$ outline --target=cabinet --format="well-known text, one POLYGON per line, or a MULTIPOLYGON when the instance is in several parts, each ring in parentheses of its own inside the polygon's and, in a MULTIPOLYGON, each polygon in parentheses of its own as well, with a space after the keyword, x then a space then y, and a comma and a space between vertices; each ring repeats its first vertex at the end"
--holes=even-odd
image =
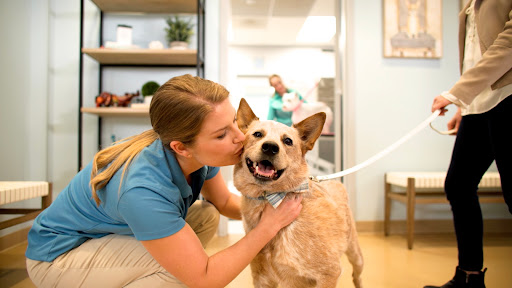
POLYGON ((83 166, 84 114, 97 115, 98 149, 102 146, 102 117, 149 117, 148 108, 102 107, 95 107, 91 104, 83 104, 88 103, 103 91, 104 70, 110 67, 115 67, 114 73, 133 68, 175 68, 185 67, 194 68, 197 76, 204 77, 204 30, 204 0, 80 0, 80 42, 79 65, 79 101, 78 142, 78 170, 83 166), (142 48, 130 49, 114 49, 100 48, 104 43, 104 28, 105 16, 112 15, 123 15, 127 17, 142 17, 139 15, 156 15, 163 19, 172 14, 193 14, 196 19, 195 27, 196 41, 194 49, 179 50, 163 49, 146 49, 142 48), (84 1, 94 4, 99 12, 99 22, 96 28, 99 29, 99 42, 97 47, 85 47, 84 42, 85 10, 84 1), (84 88, 84 62, 87 56, 98 64, 98 88, 97 93, 85 92, 84 88))

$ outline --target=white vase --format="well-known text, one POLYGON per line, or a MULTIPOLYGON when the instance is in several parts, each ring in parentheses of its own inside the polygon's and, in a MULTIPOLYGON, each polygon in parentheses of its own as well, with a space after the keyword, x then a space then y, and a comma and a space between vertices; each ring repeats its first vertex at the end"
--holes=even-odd
POLYGON ((188 48, 188 43, 183 41, 171 41, 169 45, 170 49, 183 50, 189 49, 188 48))

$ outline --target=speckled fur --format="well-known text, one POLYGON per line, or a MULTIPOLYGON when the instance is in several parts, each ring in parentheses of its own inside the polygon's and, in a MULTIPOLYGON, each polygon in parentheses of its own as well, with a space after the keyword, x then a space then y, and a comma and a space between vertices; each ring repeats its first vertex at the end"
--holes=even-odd
MULTIPOLYGON (((339 181, 327 181, 319 183, 309 180, 309 190, 303 194, 303 208, 298 218, 288 226, 284 228, 265 246, 250 264, 255 288, 270 287, 335 287, 342 272, 341 257, 345 253, 353 267, 353 280, 355 287, 362 287, 361 276, 363 260, 351 211, 348 205, 348 197, 344 187, 339 181)), ((325 117, 321 112, 291 127, 272 121, 259 121, 243 98, 237 114, 239 127, 246 135, 242 160, 234 168, 234 185, 244 196, 255 197, 263 195, 264 191, 273 192, 292 190, 308 177, 308 168, 304 156, 307 151, 311 150, 321 131, 325 117), (278 180, 261 180, 253 176, 245 161, 246 157, 256 162, 262 159, 271 160, 277 170, 286 169, 278 180), (278 144, 280 152, 270 158, 261 151, 262 144, 269 141, 278 144), (283 138, 290 138, 293 142, 292 147, 283 143, 283 138), (262 132, 262 137, 252 137, 256 131, 262 132)), ((242 212, 244 227, 247 232, 253 229, 259 221, 266 202, 258 200, 242 197, 242 212)))

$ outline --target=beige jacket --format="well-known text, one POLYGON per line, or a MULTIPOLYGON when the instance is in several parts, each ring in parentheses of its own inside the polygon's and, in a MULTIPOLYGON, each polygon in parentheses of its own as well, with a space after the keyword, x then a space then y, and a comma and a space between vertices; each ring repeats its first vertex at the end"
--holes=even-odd
MULTIPOLYGON (((475 97, 487 87, 491 86, 493 90, 500 88, 512 83, 512 0, 476 0, 475 5, 475 18, 482 54, 482 58, 473 68, 466 71, 452 88, 449 92, 467 104, 471 103, 475 97)), ((468 3, 466 7, 459 13, 459 53, 460 69, 462 72, 462 65, 464 57, 464 48, 466 29, 466 10, 471 3, 468 3)))

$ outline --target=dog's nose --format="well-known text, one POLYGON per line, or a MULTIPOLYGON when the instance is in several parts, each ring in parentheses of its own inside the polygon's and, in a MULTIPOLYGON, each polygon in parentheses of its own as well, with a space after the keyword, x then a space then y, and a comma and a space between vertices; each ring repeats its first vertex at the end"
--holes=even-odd
POLYGON ((279 152, 279 147, 276 143, 272 142, 265 142, 262 146, 262 152, 267 155, 272 156, 273 156, 279 152))

